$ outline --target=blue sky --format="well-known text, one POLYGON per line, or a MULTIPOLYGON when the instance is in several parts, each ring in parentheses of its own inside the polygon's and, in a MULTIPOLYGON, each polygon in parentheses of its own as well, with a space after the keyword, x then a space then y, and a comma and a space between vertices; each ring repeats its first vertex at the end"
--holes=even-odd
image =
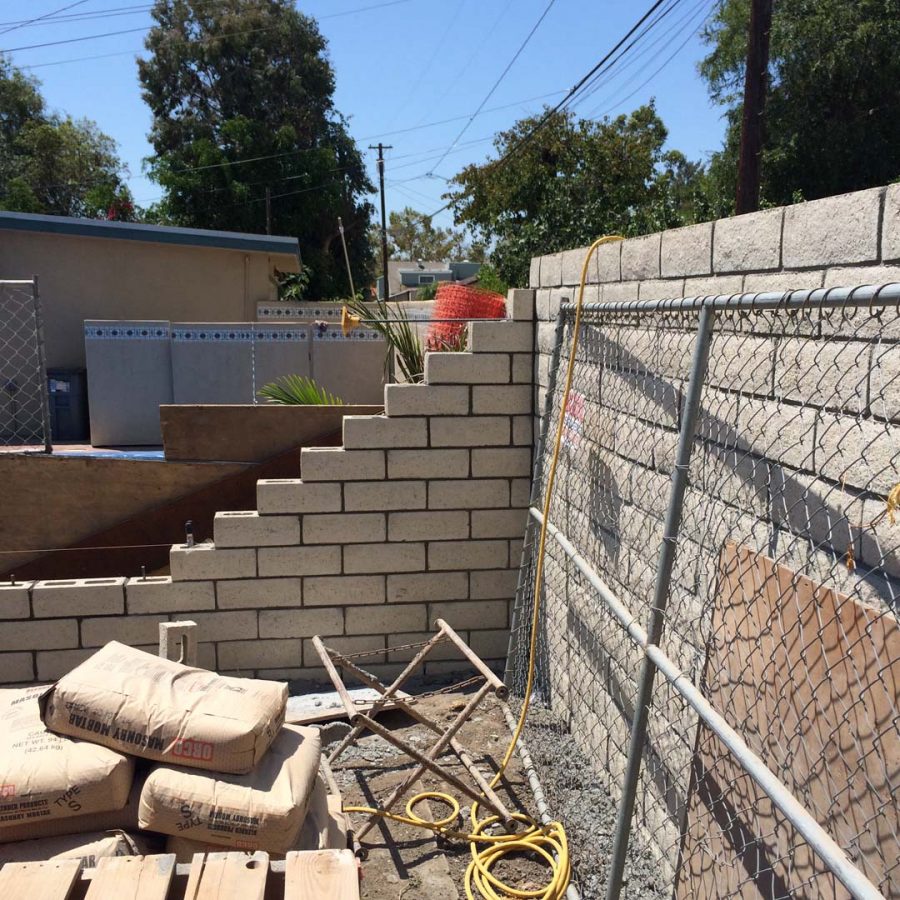
MULTIPOLYGON (((554 103, 616 43, 650 3, 615 0, 557 0, 480 115, 458 136, 546 7, 548 0, 399 0, 384 6, 385 0, 302 0, 297 7, 320 20, 336 75, 336 107, 349 119, 351 132, 363 148, 375 180, 374 153, 365 148, 379 140, 394 146, 387 154, 387 208, 411 206, 429 214, 441 206, 445 182, 436 176, 450 177, 467 163, 484 160, 492 148, 488 138, 521 117, 538 111, 544 102, 554 103)), ((13 61, 40 79, 49 105, 59 111, 94 120, 115 139, 131 173, 130 188, 142 206, 158 198, 161 190, 142 174, 142 161, 151 151, 146 139, 151 119, 140 94, 134 57, 142 51, 143 33, 138 32, 10 52, 13 61)), ((626 112, 654 97, 669 132, 669 146, 701 160, 720 146, 724 129, 721 111, 711 105, 696 68, 705 51, 696 33, 713 0, 683 0, 647 39, 656 44, 623 60, 626 66, 575 108, 580 115, 594 118, 626 112)), ((31 20, 69 5, 76 0, 0 0, 0 50, 150 26, 149 0, 85 0, 62 14, 86 17, 56 24, 46 21, 18 28, 9 23, 31 20)), ((450 225, 447 211, 435 221, 450 225)))

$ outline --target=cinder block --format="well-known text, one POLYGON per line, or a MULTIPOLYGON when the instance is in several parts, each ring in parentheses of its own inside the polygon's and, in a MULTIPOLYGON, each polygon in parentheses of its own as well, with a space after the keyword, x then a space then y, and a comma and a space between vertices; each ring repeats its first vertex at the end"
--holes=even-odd
POLYGON ((781 260, 781 233, 784 208, 777 208, 719 220, 715 224, 715 234, 713 250, 713 268, 715 272, 745 272, 779 268, 781 260))
POLYGON ((743 291, 748 293, 771 292, 813 289, 821 287, 823 283, 824 272, 820 269, 795 272, 779 272, 747 273, 744 277, 743 291))
POLYGON ((715 275, 686 278, 683 287, 683 293, 685 297, 690 297, 740 294, 743 290, 743 276, 739 274, 732 275, 715 275))
POLYGON ((42 621, 26 621, 18 620, 5 622, 0 632, 0 651, 43 650, 61 648, 74 648, 79 646, 78 633, 78 624, 76 619, 61 619, 54 621, 52 625, 42 621))
POLYGON ((614 282, 602 285, 601 301, 607 303, 626 301, 634 301, 638 299, 640 282, 629 280, 621 282, 614 282))
POLYGON ((472 600, 503 599, 513 598, 516 593, 519 572, 518 568, 489 571, 475 571, 470 573, 470 595, 472 600))
POLYGON ((411 631, 426 631, 428 627, 427 618, 427 606, 423 604, 406 603, 394 605, 389 604, 369 607, 351 607, 346 610, 346 631, 347 635, 360 634, 372 634, 411 631))
POLYGON ((433 542, 428 545, 428 570, 497 569, 508 566, 508 543, 504 540, 472 540, 468 541, 455 541, 433 542))
POLYGON ((471 628, 507 628, 507 616, 508 605, 505 601, 483 602, 467 601, 469 602, 450 602, 434 603, 429 605, 429 619, 432 626, 437 618, 445 620, 454 630, 459 631, 471 628))
MULTIPOLYGON (((880 343, 873 347, 872 354, 869 387, 869 406, 872 414, 889 421, 900 422, 900 343, 880 343)), ((896 312, 892 318, 890 313, 886 313, 887 319, 896 321, 896 312)))
POLYGON ((217 649, 219 666, 224 670, 259 669, 263 667, 288 667, 302 664, 302 641, 298 639, 271 639, 269 640, 244 640, 220 642, 217 649))
POLYGON ((472 449, 472 474, 474 478, 487 477, 511 477, 526 476, 531 473, 531 451, 529 447, 524 448, 484 449, 472 449))
POLYGON ((891 577, 900 578, 900 547, 895 536, 897 528, 896 524, 892 525, 885 514, 886 502, 880 498, 875 500, 869 499, 864 501, 862 520, 865 525, 861 530, 860 558, 866 567, 870 566, 882 571, 891 577))
POLYGON ((598 281, 602 283, 619 281, 621 277, 621 254, 624 241, 618 241, 601 245, 596 252, 598 281))
POLYGON ((214 523, 214 544, 221 549, 245 547, 294 545, 300 543, 300 528, 298 515, 261 515, 255 511, 220 511, 215 514, 214 523))
POLYGON ((511 358, 512 359, 511 380, 514 384, 530 384, 533 380, 534 358, 533 353, 524 353, 520 354, 513 354, 511 358))
POLYGON ((330 683, 327 674, 322 667, 290 667, 275 669, 257 669, 257 677, 268 680, 283 681, 290 682, 293 686, 302 685, 310 689, 326 688, 330 683))
POLYGON ((434 481, 428 482, 428 503, 430 509, 502 508, 509 506, 510 500, 509 483, 505 480, 495 479, 471 480, 473 479, 434 481))
POLYGON ((879 218, 884 188, 874 188, 785 207, 782 264, 785 269, 877 261, 879 252, 879 218))
MULTIPOLYGON (((584 247, 563 251, 561 255, 561 284, 569 286, 574 286, 580 284, 582 268, 589 248, 584 247)), ((596 266, 590 266, 587 277, 588 281, 596 280, 596 266)))
POLYGON ((670 278, 668 279, 653 279, 641 281, 638 287, 638 300, 659 300, 677 298, 684 295, 684 278, 670 278))
POLYGON ((513 418, 512 423, 512 443, 517 446, 531 446, 533 438, 534 426, 534 421, 532 417, 528 416, 518 416, 513 418))
POLYGON ((159 635, 159 623, 167 621, 165 615, 127 616, 107 616, 96 618, 84 618, 81 623, 81 646, 86 647, 99 647, 113 640, 132 646, 157 644, 159 635))
POLYGON ((449 600, 465 600, 468 596, 468 574, 464 572, 443 572, 435 574, 430 573, 418 574, 393 574, 387 576, 387 603, 426 602, 449 600))
POLYGON ((708 381, 712 385, 730 390, 771 396, 775 345, 770 339, 738 335, 717 333, 712 336, 709 350, 708 381))
POLYGON ((388 481, 386 482, 371 482, 349 483, 344 486, 345 506, 348 511, 363 511, 372 510, 383 511, 399 509, 405 510, 424 509, 426 505, 426 481, 388 481))
POLYGON ((341 510, 341 484, 322 482, 310 483, 297 479, 259 479, 257 483, 257 505, 259 514, 335 512, 341 510))
POLYGON ((469 451, 462 449, 423 449, 419 450, 388 450, 388 478, 393 479, 459 478, 469 476, 469 451))
POLYGON ((396 418, 374 416, 345 416, 343 420, 343 443, 346 450, 359 450, 396 447, 425 447, 428 443, 427 421, 424 417, 396 418))
POLYGON ((509 641, 509 631, 504 628, 497 630, 484 630, 470 631, 467 642, 473 651, 485 660, 498 659, 503 659, 507 656, 509 641))
POLYGON ((124 578, 89 578, 82 579, 39 581, 34 584, 32 590, 34 618, 105 614, 112 615, 124 613, 124 578))
POLYGON ((489 446, 505 446, 510 444, 510 419, 506 417, 479 416, 479 417, 469 416, 465 417, 441 417, 432 419, 430 423, 431 447, 466 447, 489 446))
POLYGON ((532 322, 515 322, 507 320, 502 320, 495 322, 473 322, 469 324, 470 346, 473 353, 496 353, 527 352, 533 349, 534 331, 532 322))
POLYGON ((477 386, 472 389, 472 412, 477 415, 487 415, 496 414, 507 415, 532 414, 532 390, 530 385, 511 385, 509 386, 477 386))
POLYGON ((0 653, 0 685, 8 685, 31 682, 35 679, 34 662, 31 652, 27 653, 0 653))
POLYGON ((349 576, 341 576, 304 578, 304 606, 341 606, 378 603, 386 601, 385 575, 349 576))
POLYGON ((195 581, 173 582, 170 576, 149 576, 145 578, 129 578, 125 586, 127 614, 160 613, 190 611, 215 608, 215 598, 214 583, 210 581, 195 581))
POLYGON ((506 304, 509 318, 515 321, 525 321, 532 322, 535 316, 535 291, 530 288, 525 289, 511 289, 508 291, 506 304))
POLYGON ((660 255, 661 237, 660 232, 640 237, 631 238, 621 242, 621 277, 623 281, 651 279, 660 277, 660 255))
POLYGON ((385 477, 385 458, 383 450, 345 450, 341 448, 302 448, 300 456, 301 476, 304 481, 353 481, 378 480, 385 477))
MULTIPOLYGON (((558 290, 549 288, 545 288, 540 290, 536 291, 535 299, 537 320, 543 322, 550 322, 555 320, 559 311, 560 295, 558 290)), ((572 292, 567 290, 566 295, 572 292)))
POLYGON ((344 571, 351 574, 360 573, 373 573, 413 572, 425 570, 425 543, 395 543, 393 544, 368 544, 350 545, 344 548, 344 571))
POLYGON ((854 413, 862 413, 867 408, 870 361, 872 352, 871 345, 861 342, 827 342, 785 337, 778 342, 775 358, 774 396, 819 406, 842 409, 854 413))
POLYGON ((163 621, 158 623, 158 654, 160 658, 175 661, 191 666, 198 666, 198 660, 197 625, 193 620, 163 621))
POLYGON ((448 539, 463 539, 469 537, 469 513, 465 511, 447 511, 443 512, 391 512, 388 517, 388 537, 390 541, 439 540, 448 539))
MULTIPOLYGON (((35 582, 31 581, 18 581, 14 583, 8 582, 0 583, 0 620, 26 619, 31 617, 29 599, 29 593, 35 582)), ((0 675, 0 681, 2 681, 2 675, 0 675)))
POLYGON ((562 283, 562 253, 555 253, 542 256, 540 260, 540 285, 543 287, 555 287, 562 283))
POLYGON ((431 352, 425 355, 425 381, 430 385, 491 384, 502 384, 509 383, 511 374, 510 359, 508 354, 431 352))
POLYGON ((466 415, 469 411, 469 388, 465 386, 439 386, 427 384, 391 384, 385 386, 385 403, 386 413, 389 418, 404 416, 466 415))
POLYGON ((540 284, 540 257, 532 257, 530 261, 529 276, 529 286, 532 288, 537 288, 540 284))
POLYGON ((887 187, 884 204, 881 245, 881 259, 886 260, 900 259, 900 184, 893 184, 887 187))
POLYGON ((749 397, 741 397, 737 407, 737 432, 730 441, 728 434, 720 435, 728 445, 736 447, 741 451, 750 450, 754 453, 799 469, 812 469, 816 411, 808 407, 800 407, 749 397))
POLYGON ((198 629, 197 634, 202 646, 206 642, 216 642, 230 640, 246 640, 258 637, 257 610, 243 610, 233 611, 229 610, 192 614, 191 619, 196 622, 198 629))
POLYGON ((826 412, 819 412, 816 426, 814 460, 816 469, 819 474, 840 483, 886 496, 897 482, 900 465, 900 448, 891 428, 882 422, 836 415, 826 412))
POLYGON ((223 581, 217 587, 217 604, 220 609, 239 609, 281 607, 298 607, 302 605, 301 579, 297 577, 285 577, 283 578, 262 578, 243 580, 223 581))
POLYGON ((297 576, 338 574, 341 570, 341 546, 321 546, 311 547, 299 546, 280 548, 263 548, 259 549, 259 578, 265 578, 283 576, 297 576))
MULTIPOLYGON (((381 650, 354 661, 368 671, 370 664, 383 663, 387 655, 383 652, 386 645, 384 634, 369 634, 358 636, 336 636, 330 637, 324 642, 327 648, 344 654, 367 653, 381 650)), ((315 648, 311 639, 303 639, 303 656, 305 664, 310 667, 315 666, 321 666, 321 660, 315 648)), ((330 684, 330 679, 325 675, 326 681, 330 684)), ((323 667, 322 672, 326 673, 323 667)))
POLYGON ((527 511, 520 509, 512 509, 508 510, 477 510, 472 512, 472 539, 505 537, 509 538, 520 537, 524 535, 527 518, 527 511))
POLYGON ((711 222, 662 231, 661 246, 661 273, 664 278, 695 275, 711 274, 713 227, 711 222))
POLYGON ((203 543, 190 547, 183 545, 173 545, 170 554, 170 570, 173 581, 219 580, 237 578, 249 578, 256 577, 256 549, 217 549, 213 543, 203 543))
POLYGON ((530 477, 515 479, 511 482, 510 497, 510 506, 517 508, 524 508, 529 506, 531 501, 531 494, 532 486, 530 477))
POLYGON ((309 515, 303 517, 303 538, 305 544, 338 544, 375 542, 385 540, 385 516, 381 513, 337 513, 339 514, 309 515))
MULTIPOLYGON (((387 635, 387 646, 399 648, 404 647, 406 649, 396 649, 389 652, 388 659, 394 662, 409 662, 422 649, 420 645, 425 643, 435 636, 433 632, 423 631, 425 632, 414 632, 392 633, 387 635)), ((445 640, 434 645, 426 657, 426 661, 459 659, 461 655, 452 643, 445 640)))
POLYGON ((339 635, 344 633, 343 612, 339 609, 316 609, 261 611, 259 615, 259 629, 261 638, 309 638, 315 635, 339 635))
POLYGON ((83 662, 97 651, 93 649, 79 649, 75 650, 53 650, 36 653, 37 680, 43 682, 48 682, 57 680, 83 662))

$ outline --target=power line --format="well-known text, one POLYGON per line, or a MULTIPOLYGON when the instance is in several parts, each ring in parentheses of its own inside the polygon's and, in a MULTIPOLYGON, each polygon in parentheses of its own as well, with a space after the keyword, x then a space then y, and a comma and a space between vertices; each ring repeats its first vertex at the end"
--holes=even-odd
POLYGON ((57 14, 63 10, 57 10, 55 14, 49 14, 38 19, 24 20, 16 20, 0 22, 0 26, 16 26, 25 27, 33 25, 44 25, 75 21, 81 21, 110 18, 126 15, 135 14, 148 11, 153 8, 153 4, 140 4, 126 7, 117 7, 102 11, 89 11, 65 16, 57 14), (53 21, 44 21, 49 15, 53 15, 53 21))
POLYGON ((76 0, 76 2, 71 3, 66 6, 59 9, 20 23, 2 23, 11 25, 0 32, 0 35, 6 34, 19 28, 34 24, 40 21, 57 15, 67 10, 82 5, 88 0, 76 0))

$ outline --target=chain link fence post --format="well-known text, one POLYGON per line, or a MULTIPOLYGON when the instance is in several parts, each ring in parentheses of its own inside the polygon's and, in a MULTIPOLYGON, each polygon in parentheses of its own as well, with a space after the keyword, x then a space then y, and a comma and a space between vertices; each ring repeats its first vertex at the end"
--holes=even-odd
POLYGON ((41 394, 41 416, 44 435, 44 449, 47 454, 52 454, 52 440, 49 401, 49 382, 46 364, 43 325, 42 308, 39 290, 38 276, 33 276, 33 295, 38 367, 40 376, 41 394))

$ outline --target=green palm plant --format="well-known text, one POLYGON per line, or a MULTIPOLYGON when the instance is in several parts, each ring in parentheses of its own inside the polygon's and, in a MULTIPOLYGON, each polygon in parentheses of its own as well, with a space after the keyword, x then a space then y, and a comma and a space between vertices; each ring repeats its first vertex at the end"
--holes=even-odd
POLYGON ((384 365, 388 370, 391 355, 395 356, 400 371, 407 382, 420 382, 424 376, 424 349, 403 308, 396 304, 392 307, 386 302, 380 299, 367 303, 357 296, 345 301, 347 309, 361 318, 367 326, 379 332, 388 344, 388 354, 384 365))
POLYGON ((343 400, 320 386, 311 378, 294 374, 281 377, 265 385, 258 391, 258 395, 272 403, 284 405, 343 405, 343 400))

